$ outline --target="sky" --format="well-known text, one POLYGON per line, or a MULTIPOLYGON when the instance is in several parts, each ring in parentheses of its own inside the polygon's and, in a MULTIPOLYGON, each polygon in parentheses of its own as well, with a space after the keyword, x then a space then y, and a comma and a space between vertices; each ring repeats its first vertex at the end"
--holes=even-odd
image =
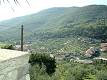
POLYGON ((27 3, 26 0, 18 0, 20 4, 21 5, 16 5, 14 2, 14 0, 9 0, 10 2, 11 3, 5 2, 6 3, 1 2, 0 9, 0 21, 13 18, 16 17, 27 15, 31 14, 36 13, 44 9, 55 7, 70 7, 74 6, 81 7, 83 6, 96 4, 99 5, 107 5, 107 0, 28 0, 30 5, 30 7, 27 3))

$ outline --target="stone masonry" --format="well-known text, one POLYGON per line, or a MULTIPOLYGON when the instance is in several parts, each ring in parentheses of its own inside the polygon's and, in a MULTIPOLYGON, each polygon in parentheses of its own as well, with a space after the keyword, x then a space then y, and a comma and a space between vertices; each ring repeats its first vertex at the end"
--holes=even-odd
POLYGON ((16 51, 12 50, 0 49, 0 80, 30 80, 29 73, 29 66, 28 62, 29 58, 29 54, 26 52, 16 51))

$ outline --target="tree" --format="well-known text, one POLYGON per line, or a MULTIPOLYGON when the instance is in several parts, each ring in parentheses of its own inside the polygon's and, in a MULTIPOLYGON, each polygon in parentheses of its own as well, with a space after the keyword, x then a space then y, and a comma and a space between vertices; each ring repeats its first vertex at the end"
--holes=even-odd
POLYGON ((34 53, 36 54, 31 54, 29 61, 29 62, 31 65, 32 66, 37 65, 35 64, 39 64, 40 68, 42 68, 44 64, 46 67, 46 72, 50 75, 55 72, 56 64, 55 58, 50 57, 48 54, 44 53, 34 53))

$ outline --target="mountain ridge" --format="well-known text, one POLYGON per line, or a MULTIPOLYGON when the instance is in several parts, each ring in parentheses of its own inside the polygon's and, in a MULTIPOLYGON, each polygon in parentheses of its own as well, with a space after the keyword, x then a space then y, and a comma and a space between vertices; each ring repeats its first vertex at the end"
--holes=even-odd
MULTIPOLYGON (((76 29, 78 28, 82 29, 83 27, 88 28, 90 25, 94 27, 94 26, 98 26, 95 23, 97 22, 96 18, 101 18, 102 16, 107 17, 106 15, 107 13, 107 6, 105 5, 87 5, 89 6, 79 7, 63 7, 57 8, 57 7, 46 9, 35 14, 25 16, 11 19, 12 20, 8 20, 0 22, 0 25, 5 25, 9 27, 7 28, 1 29, 0 35, 2 38, 3 36, 5 40, 7 39, 16 38, 14 39, 19 39, 19 35, 21 34, 18 34, 20 32, 18 28, 23 24, 24 25, 25 33, 25 38, 27 39, 32 37, 33 38, 37 39, 42 36, 51 36, 51 39, 53 35, 55 38, 55 36, 60 34, 59 39, 60 37, 60 36, 65 35, 67 36, 74 35, 75 32, 75 31, 81 32, 76 29), (16 35, 15 37, 13 34, 13 33, 16 35), (17 32, 17 35, 16 33, 17 32)), ((75 34, 76 36, 77 34, 77 33, 75 34)), ((45 37, 41 38, 43 39, 45 37)), ((56 38, 58 38, 57 36, 56 38)))

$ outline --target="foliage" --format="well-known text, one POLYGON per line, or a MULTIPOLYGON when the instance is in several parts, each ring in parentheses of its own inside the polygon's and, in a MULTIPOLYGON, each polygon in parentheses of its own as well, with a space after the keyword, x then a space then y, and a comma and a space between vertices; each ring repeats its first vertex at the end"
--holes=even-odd
POLYGON ((103 5, 92 5, 83 7, 79 7, 63 8, 65 7, 59 8, 52 8, 41 11, 39 13, 26 16, 22 17, 16 18, 13 19, 0 22, 0 25, 5 25, 3 26, 5 27, 1 26, 2 27, 0 31, 0 37, 3 37, 1 38, 0 39, 1 41, 15 39, 13 40, 18 40, 20 39, 19 34, 20 31, 18 27, 22 22, 24 25, 25 34, 24 36, 25 40, 29 41, 36 40, 43 40, 61 38, 66 38, 74 36, 78 36, 87 37, 98 39, 105 39, 107 35, 107 25, 106 27, 107 22, 105 22, 105 25, 96 25, 100 23, 99 22, 96 18, 102 18, 102 16, 105 17, 107 16, 106 14, 107 12, 107 6, 103 5))
POLYGON ((35 64, 39 64, 39 65, 41 69, 44 64, 46 67, 46 72, 50 75, 55 72, 56 64, 54 63, 56 63, 54 58, 50 57, 49 55, 44 53, 43 54, 39 53, 41 54, 35 53, 37 54, 31 54, 29 62, 31 65, 32 66, 37 65, 35 64))
POLYGON ((86 50, 93 46, 98 47, 100 46, 98 45, 99 43, 94 40, 92 42, 94 41, 96 42, 92 43, 91 44, 91 40, 90 42, 87 37, 87 39, 86 38, 79 37, 82 39, 78 40, 78 38, 65 38, 67 39, 63 38, 57 39, 52 39, 40 41, 34 42, 31 47, 32 47, 32 48, 35 52, 39 52, 44 53, 45 52, 54 54, 61 53, 61 54, 64 53, 69 53, 73 55, 78 55, 79 56, 84 54, 86 50), (85 39, 87 40, 84 41, 83 41, 85 39))
MULTIPOLYGON (((97 41, 104 40, 107 38, 107 21, 105 25, 98 25, 97 21, 98 22, 95 18, 101 18, 102 16, 106 17, 107 11, 107 6, 103 5, 91 5, 89 6, 82 7, 62 8, 53 8, 42 11, 36 14, 34 14, 10 20, 4 21, 1 22, 0 25, 5 25, 5 23, 7 27, 2 27, 0 30, 0 40, 3 41, 8 40, 12 42, 15 41, 19 41, 20 37, 19 36, 20 31, 17 25, 20 26, 21 23, 23 23, 25 27, 24 28, 24 38, 26 42, 30 41, 35 43, 31 46, 37 53, 31 54, 29 62, 31 65, 30 70, 30 74, 31 80, 107 80, 107 69, 106 62, 95 61, 95 63, 93 64, 83 64, 63 61, 59 63, 56 63, 55 59, 50 57, 47 53, 57 54, 58 53, 67 53, 72 54, 79 57, 90 47, 95 46, 99 47, 97 41)), ((6 48, 12 48, 12 46, 6 46, 8 47, 3 47, 6 48)))
POLYGON ((6 44, 8 45, 4 45, 0 47, 3 49, 9 49, 14 50, 14 46, 12 45, 6 44))
POLYGON ((39 68, 36 67, 38 66, 33 66, 31 69, 32 73, 35 73, 32 75, 36 75, 34 76, 33 76, 31 80, 106 80, 107 78, 107 68, 104 64, 102 65, 96 64, 98 65, 94 64, 83 64, 71 62, 67 62, 63 61, 64 62, 58 63, 57 64, 56 72, 51 76, 48 76, 45 72, 45 70, 44 72, 45 67, 41 69, 39 68))

